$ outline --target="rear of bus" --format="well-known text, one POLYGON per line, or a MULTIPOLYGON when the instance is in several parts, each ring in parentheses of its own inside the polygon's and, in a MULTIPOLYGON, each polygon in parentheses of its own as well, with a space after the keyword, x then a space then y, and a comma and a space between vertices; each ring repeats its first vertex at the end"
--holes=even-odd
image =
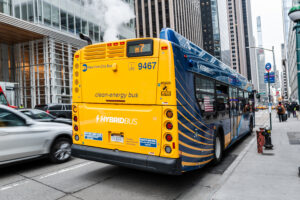
POLYGON ((158 39, 132 39, 86 46, 77 52, 74 57, 73 80, 73 143, 72 152, 73 156, 90 160, 168 174, 181 174, 181 162, 179 157, 175 78, 174 64, 172 46, 169 41, 158 39))

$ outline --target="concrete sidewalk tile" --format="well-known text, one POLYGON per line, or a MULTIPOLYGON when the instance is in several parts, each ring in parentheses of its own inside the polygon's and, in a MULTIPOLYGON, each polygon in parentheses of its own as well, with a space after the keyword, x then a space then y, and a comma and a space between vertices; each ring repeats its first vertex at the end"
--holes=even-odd
POLYGON ((237 200, 244 199, 242 200, 263 199, 276 199, 281 200, 300 199, 300 179, 298 176, 298 168, 300 165, 300 145, 290 145, 287 132, 300 132, 300 122, 296 119, 290 119, 284 123, 279 123, 273 115, 272 142, 274 146, 273 150, 269 151, 263 150, 270 155, 262 155, 257 153, 257 143, 253 143, 249 150, 231 174, 219 189, 212 197, 213 200, 237 200))

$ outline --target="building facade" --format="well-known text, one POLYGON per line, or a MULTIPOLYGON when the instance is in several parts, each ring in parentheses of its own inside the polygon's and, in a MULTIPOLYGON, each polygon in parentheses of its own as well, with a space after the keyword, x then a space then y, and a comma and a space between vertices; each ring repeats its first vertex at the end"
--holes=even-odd
POLYGON ((281 81, 281 92, 282 100, 286 102, 289 100, 288 87, 288 76, 287 72, 288 70, 287 65, 286 52, 285 48, 285 44, 281 44, 282 64, 281 81))
POLYGON ((229 30, 228 23, 227 6, 225 1, 209 0, 200 0, 201 4, 202 25, 203 43, 203 48, 209 53, 231 67, 230 43, 229 45, 229 30))
MULTIPOLYGON (((102 42, 105 30, 99 22, 95 15, 85 8, 83 0, 2 0, 0 6, 0 82, 8 82, 14 84, 14 93, 16 101, 10 103, 16 105, 23 105, 30 108, 38 104, 53 103, 70 103, 72 98, 72 82, 73 56, 76 50, 86 45, 86 42, 79 39, 78 34, 81 32, 87 34, 95 42, 102 42)), ((134 21, 121 27, 119 38, 128 38, 135 37, 135 30, 134 21)), ((127 1, 133 10, 135 1, 127 1)))
POLYGON ((248 77, 247 70, 246 53, 244 25, 243 12, 243 2, 239 0, 227 0, 228 16, 229 22, 230 38, 231 54, 231 58, 232 68, 246 77, 248 77))
POLYGON ((263 49, 262 40, 262 31, 261 27, 262 27, 261 21, 261 17, 259 15, 256 19, 257 25, 257 29, 258 47, 261 47, 257 49, 256 49, 257 67, 257 71, 258 71, 257 75, 258 79, 258 92, 261 93, 261 98, 263 102, 267 102, 268 100, 268 94, 267 87, 266 83, 264 83, 265 64, 265 53, 263 49))
POLYGON ((199 0, 135 0, 136 29, 136 33, 137 37, 159 37, 160 32, 162 28, 168 27, 173 29, 179 33, 187 38, 198 46, 203 47, 202 36, 202 32, 200 2, 199 0))
MULTIPOLYGON (((294 30, 293 29, 296 24, 291 19, 290 21, 288 35, 287 54, 287 61, 288 73, 289 93, 289 100, 291 101, 295 101, 299 103, 299 92, 298 77, 297 60, 297 56, 296 45, 297 47, 296 40, 296 31, 294 30)), ((300 0, 293 0, 292 5, 292 6, 296 6, 300 4, 300 0)))

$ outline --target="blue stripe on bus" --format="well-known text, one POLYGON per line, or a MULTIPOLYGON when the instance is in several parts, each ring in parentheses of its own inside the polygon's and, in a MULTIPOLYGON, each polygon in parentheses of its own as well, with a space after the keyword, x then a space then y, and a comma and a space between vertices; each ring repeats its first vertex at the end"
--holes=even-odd
POLYGON ((213 149, 213 145, 205 145, 199 144, 193 141, 192 141, 185 137, 180 134, 179 135, 179 140, 186 144, 188 144, 188 145, 196 147, 196 148, 205 149, 207 153, 207 150, 212 149, 213 149))
MULTIPOLYGON (((191 132, 184 127, 181 127, 183 126, 179 123, 178 122, 178 127, 179 131, 180 131, 191 138, 192 138, 198 141, 202 143, 210 144, 206 146, 212 147, 210 146, 213 144, 213 140, 206 140, 206 139, 199 136, 200 134, 201 136, 201 132, 199 132, 199 134, 196 138, 196 139, 194 137, 195 134, 191 132)), ((193 142, 193 144, 196 144, 196 142, 193 142)), ((189 141, 191 141, 190 139, 189 141)), ((200 143, 199 145, 201 145, 200 143)), ((198 143, 197 144, 198 146, 198 143)))
POLYGON ((182 157, 182 161, 185 162, 194 162, 195 163, 200 162, 204 162, 212 159, 213 157, 214 156, 210 156, 205 158, 194 158, 183 156, 182 157))

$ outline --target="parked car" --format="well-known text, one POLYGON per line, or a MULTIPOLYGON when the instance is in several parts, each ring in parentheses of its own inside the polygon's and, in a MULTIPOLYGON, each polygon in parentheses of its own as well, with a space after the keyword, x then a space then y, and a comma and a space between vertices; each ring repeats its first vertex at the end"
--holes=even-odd
POLYGON ((35 108, 36 109, 42 110, 48 113, 53 115, 54 116, 61 118, 67 118, 72 119, 72 115, 71 104, 45 104, 43 105, 36 105, 35 108))
POLYGON ((41 110, 35 109, 20 109, 22 110, 18 110, 32 119, 42 122, 54 122, 67 124, 72 125, 72 121, 71 119, 63 118, 59 118, 52 115, 41 110))
POLYGON ((0 166, 6 164, 10 164, 15 162, 44 157, 45 156, 49 157, 52 162, 57 163, 62 163, 68 161, 71 156, 72 134, 72 127, 66 124, 45 122, 38 122, 33 120, 22 113, 8 106, 0 105, 0 166))

